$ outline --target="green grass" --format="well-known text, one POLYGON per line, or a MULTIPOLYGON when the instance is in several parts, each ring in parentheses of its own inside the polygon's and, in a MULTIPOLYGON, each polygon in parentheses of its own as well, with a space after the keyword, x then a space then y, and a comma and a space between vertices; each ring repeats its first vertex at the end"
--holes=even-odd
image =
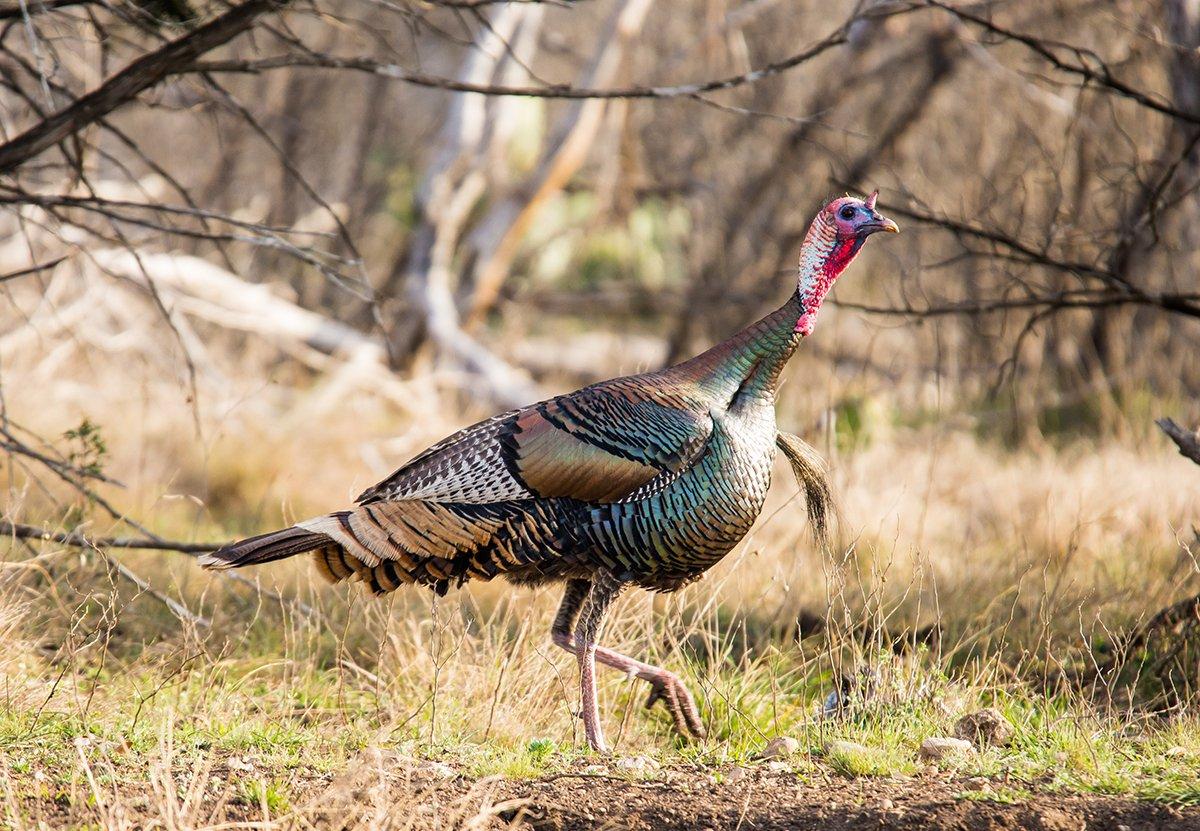
POLYGON ((825 760, 832 770, 843 775, 853 777, 911 774, 916 768, 903 752, 897 753, 895 748, 836 745, 825 752, 825 760))
POLYGON ((991 802, 1003 804, 1022 804, 1033 797, 1033 792, 1028 789, 1004 785, 990 786, 986 790, 972 791, 964 791, 957 794, 958 799, 970 801, 985 802, 991 802))
MULTIPOLYGON (((38 692, 0 710, 0 766, 29 792, 56 799, 77 783, 86 761, 100 781, 133 783, 155 759, 182 768, 206 760, 235 769, 239 798, 279 815, 292 803, 286 782, 297 772, 313 775, 336 771, 365 747, 392 749, 410 758, 443 761, 466 775, 535 778, 599 760, 584 750, 566 700, 537 703, 516 692, 521 708, 492 715, 492 733, 482 735, 491 702, 468 695, 467 678, 487 670, 471 647, 459 645, 459 660, 447 662, 435 713, 427 683, 410 688, 403 674, 380 678, 388 704, 381 707, 368 679, 312 665, 303 648, 249 638, 260 650, 233 661, 198 659, 181 670, 147 650, 123 667, 99 674, 86 661, 67 677, 48 662, 22 680, 38 692)), ((965 792, 962 798, 1004 800, 1027 789, 1125 795, 1183 804, 1200 802, 1200 723, 1184 717, 1153 719, 1099 710, 1077 696, 1043 696, 1021 686, 998 688, 944 675, 929 657, 903 664, 882 655, 872 659, 887 672, 873 696, 828 719, 814 714, 829 678, 800 652, 778 651, 740 664, 685 665, 713 734, 706 743, 689 744, 674 737, 664 712, 642 712, 643 687, 607 677, 603 690, 605 723, 621 754, 647 753, 664 766, 750 764, 767 739, 780 734, 798 738, 802 751, 785 763, 795 773, 823 770, 845 777, 910 776, 924 769, 917 750, 925 737, 949 734, 958 714, 996 703, 1017 728, 1011 745, 940 763, 961 777, 984 777, 1007 784, 982 792, 965 792), (837 740, 856 743, 864 749, 824 751, 837 740)), ((561 666, 574 693, 568 658, 561 666)))
POLYGON ((249 805, 263 807, 271 814, 276 816, 287 811, 290 807, 287 785, 274 779, 269 780, 259 779, 244 779, 239 784, 240 797, 249 805))

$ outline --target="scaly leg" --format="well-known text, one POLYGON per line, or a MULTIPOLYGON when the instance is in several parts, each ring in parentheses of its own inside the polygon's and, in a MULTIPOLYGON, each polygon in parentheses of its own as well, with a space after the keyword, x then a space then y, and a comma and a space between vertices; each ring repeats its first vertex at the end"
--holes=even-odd
MULTIPOLYGON (((670 712, 676 729, 680 734, 703 738, 705 731, 694 700, 678 676, 662 668, 642 662, 607 648, 596 646, 593 653, 595 659, 632 677, 637 677, 650 683, 652 688, 644 707, 648 709, 661 699, 670 712)), ((591 588, 591 582, 583 579, 568 580, 566 592, 551 629, 554 643, 572 653, 576 652, 575 640, 570 635, 591 588)))
POLYGON ((575 652, 580 672, 581 686, 582 712, 587 740, 592 750, 602 753, 608 752, 600 722, 595 677, 596 642, 599 636, 604 615, 623 587, 622 583, 606 572, 599 572, 583 604, 575 629, 575 652))

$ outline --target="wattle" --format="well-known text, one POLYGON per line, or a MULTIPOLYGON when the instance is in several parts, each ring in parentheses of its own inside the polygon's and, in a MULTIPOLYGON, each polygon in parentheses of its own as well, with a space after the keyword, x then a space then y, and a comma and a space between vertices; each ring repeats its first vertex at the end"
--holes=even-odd
POLYGON ((811 277, 800 284, 801 298, 804 310, 796 322, 794 331, 806 336, 813 332, 817 313, 827 293, 837 278, 846 268, 854 258, 862 244, 862 240, 858 238, 835 241, 826 255, 814 269, 811 277))

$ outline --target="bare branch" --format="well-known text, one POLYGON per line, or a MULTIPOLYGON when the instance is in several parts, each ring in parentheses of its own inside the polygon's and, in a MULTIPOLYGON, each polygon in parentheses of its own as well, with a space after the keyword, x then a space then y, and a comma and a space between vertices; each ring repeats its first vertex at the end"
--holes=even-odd
MULTIPOLYGON (((10 441, 0 443, 0 449, 28 457, 42 464, 102 508, 115 519, 143 533, 144 537, 138 538, 124 537, 90 538, 78 533, 64 533, 50 532, 31 526, 0 520, 0 534, 18 539, 49 541, 76 547, 94 548, 102 553, 103 547, 175 551, 188 554, 206 553, 220 547, 224 543, 196 544, 170 541, 156 535, 139 522, 120 513, 97 493, 84 485, 79 479, 86 477, 96 478, 114 484, 120 483, 93 472, 83 470, 32 450, 22 443, 5 427, 0 427, 0 433, 10 441)), ((259 594, 284 605, 289 605, 309 617, 315 616, 316 611, 299 600, 285 598, 277 592, 262 587, 255 581, 237 573, 221 572, 222 577, 251 587, 259 594)), ((150 584, 123 565, 115 562, 104 555, 120 574, 172 608, 173 601, 152 588, 150 584)), ((197 619, 199 625, 209 625, 202 617, 197 619)))
POLYGON ((556 99, 659 99, 688 98, 756 83, 795 68, 846 42, 851 25, 865 18, 900 14, 913 9, 903 8, 882 13, 854 15, 824 37, 807 48, 786 58, 747 72, 719 79, 671 86, 638 86, 608 89, 596 89, 557 85, 539 87, 481 84, 411 71, 398 65, 359 57, 338 57, 311 52, 301 55, 285 55, 259 59, 199 61, 180 71, 215 73, 255 73, 284 68, 317 68, 351 70, 379 75, 411 84, 450 91, 499 96, 513 96, 556 99))
POLYGON ((56 459, 34 450, 22 442, 5 427, 0 427, 0 435, 8 440, 0 440, 0 450, 21 455, 34 460, 55 472, 59 476, 68 481, 75 479, 91 479, 123 487, 122 483, 106 476, 98 471, 82 468, 72 464, 64 459, 56 459))
POLYGON ((81 548, 93 549, 103 557, 106 564, 116 571, 119 576, 136 586, 140 592, 147 594, 164 605, 179 619, 193 625, 206 628, 211 626, 210 620, 189 610, 186 606, 156 589, 147 581, 127 566, 107 554, 103 549, 110 548, 169 550, 191 553, 200 553, 212 550, 216 547, 143 538, 88 538, 81 534, 48 532, 31 526, 0 520, 0 534, 10 538, 50 542, 81 548))
POLYGON ((62 110, 47 117, 16 137, 0 146, 0 173, 8 173, 28 160, 133 99, 145 90, 194 63, 198 57, 230 40, 250 28, 258 18, 278 7, 276 0, 246 0, 218 17, 192 31, 133 61, 91 92, 84 95, 62 110))
POLYGON ((1083 276, 1096 278, 1106 281, 1114 281, 1117 276, 1108 270, 1087 263, 1057 259, 1001 230, 974 226, 966 222, 922 211, 909 206, 888 205, 889 211, 899 216, 948 231, 957 235, 969 237, 1001 246, 1020 256, 1025 263, 1038 265, 1083 276))
POLYGON ((107 564, 117 571, 120 576, 135 585, 140 591, 154 598, 164 605, 178 618, 183 621, 202 628, 211 628, 211 620, 191 611, 181 603, 156 589, 147 581, 127 566, 101 550, 97 549, 107 564))
POLYGON ((50 11, 76 6, 98 4, 98 0, 40 0, 27 4, 20 3, 0 5, 0 20, 19 20, 24 18, 27 14, 31 16, 50 11))
POLYGON ((1060 258, 1048 250, 1035 247, 1002 230, 974 226, 964 221, 948 218, 905 206, 888 206, 892 213, 951 233, 959 237, 977 240, 1000 249, 984 252, 967 249, 969 254, 1070 273, 1080 278, 1097 280, 1109 286, 1107 290, 1091 289, 1052 292, 1044 294, 1033 293, 1019 298, 999 298, 976 302, 930 306, 921 309, 886 307, 840 302, 836 305, 866 312, 921 317, 961 314, 982 314, 1014 309, 1037 309, 1104 308, 1128 305, 1154 307, 1189 317, 1200 318, 1200 295, 1194 293, 1152 292, 1135 285, 1119 272, 1076 260, 1060 258))
POLYGON ((190 554, 207 553, 218 549, 226 543, 192 543, 145 537, 98 537, 90 538, 78 532, 53 532, 27 525, 0 520, 0 535, 13 538, 50 542, 81 548, 111 548, 172 551, 190 554))
POLYGON ((1014 299, 997 299, 978 302, 952 303, 923 307, 893 307, 835 300, 828 301, 838 307, 873 314, 910 317, 914 318, 988 314, 1021 309, 1047 310, 1086 309, 1108 308, 1127 305, 1154 306, 1165 308, 1176 305, 1182 306, 1184 310, 1179 313, 1200 317, 1200 313, 1190 311, 1189 301, 1200 301, 1200 295, 1161 295, 1157 297, 1122 294, 1112 294, 1080 292, 1061 292, 1047 295, 1035 295, 1014 299))
POLYGON ((505 4, 506 5, 537 4, 552 5, 564 7, 569 7, 579 0, 428 0, 432 5, 452 9, 477 9, 493 5, 505 4))
POLYGON ((1179 109, 1114 77, 1109 67, 1094 54, 1082 48, 1041 39, 1005 28, 961 8, 949 5, 938 0, 926 0, 927 5, 945 10, 959 19, 978 25, 990 33, 1023 45, 1059 70, 1074 75, 1145 107, 1180 121, 1200 125, 1200 115, 1179 109), (1073 63, 1060 58, 1055 49, 1070 51, 1080 58, 1080 63, 1073 63), (1099 69, 1094 69, 1082 62, 1085 55, 1092 57, 1099 64, 1099 69))
POLYGON ((1194 462, 1200 465, 1200 433, 1187 430, 1168 417, 1157 419, 1156 423, 1165 434, 1177 445, 1180 454, 1194 462))

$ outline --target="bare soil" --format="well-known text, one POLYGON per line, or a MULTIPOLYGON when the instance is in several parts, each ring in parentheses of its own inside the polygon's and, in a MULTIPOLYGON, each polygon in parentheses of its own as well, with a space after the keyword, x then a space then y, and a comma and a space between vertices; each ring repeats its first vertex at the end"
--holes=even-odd
POLYGON ((635 780, 587 768, 532 780, 501 777, 470 778, 446 764, 410 761, 378 750, 367 750, 336 777, 310 770, 277 771, 270 779, 286 783, 293 800, 273 811, 237 795, 230 772, 221 765, 205 770, 205 796, 166 808, 161 791, 139 777, 106 791, 103 799, 68 797, 63 791, 22 798, 20 814, 31 828, 94 827, 130 829, 151 827, 323 829, 334 830, 458 831, 594 831, 780 831, 798 829, 829 831, 942 831, 1134 831, 1200 829, 1200 808, 1090 794, 1051 793, 1031 785, 931 773, 911 778, 848 777, 820 772, 803 776, 763 766, 722 770, 676 767, 635 780))
POLYGON ((864 829, 927 829, 1067 831, 1161 829, 1200 829, 1200 808, 1094 795, 1051 793, 999 781, 970 780, 933 774, 912 778, 855 778, 818 774, 803 777, 762 767, 722 771, 720 777, 705 769, 670 769, 638 781, 596 772, 565 773, 531 781, 493 777, 477 780, 450 776, 450 770, 420 767, 398 776, 374 764, 339 778, 319 798, 324 817, 313 816, 318 827, 345 827, 347 799, 361 809, 383 797, 389 805, 413 808, 428 815, 428 826, 418 821, 411 827, 453 827, 456 818, 478 828, 518 828, 533 831, 579 831, 601 829, 640 831, 723 831, 727 829, 818 829, 836 831, 864 829))
POLYGON ((772 777, 726 786, 685 790, 671 785, 632 787, 620 782, 536 782, 511 788, 511 793, 531 800, 522 810, 528 826, 539 831, 603 828, 622 829, 829 829, 970 829, 1044 829, 1048 831, 1080 831, 1084 829, 1155 828, 1200 828, 1200 810, 1185 811, 1162 805, 1093 796, 1040 795, 1021 803, 962 798, 953 786, 928 782, 886 783, 835 779, 827 783, 797 785, 785 777, 772 777))

